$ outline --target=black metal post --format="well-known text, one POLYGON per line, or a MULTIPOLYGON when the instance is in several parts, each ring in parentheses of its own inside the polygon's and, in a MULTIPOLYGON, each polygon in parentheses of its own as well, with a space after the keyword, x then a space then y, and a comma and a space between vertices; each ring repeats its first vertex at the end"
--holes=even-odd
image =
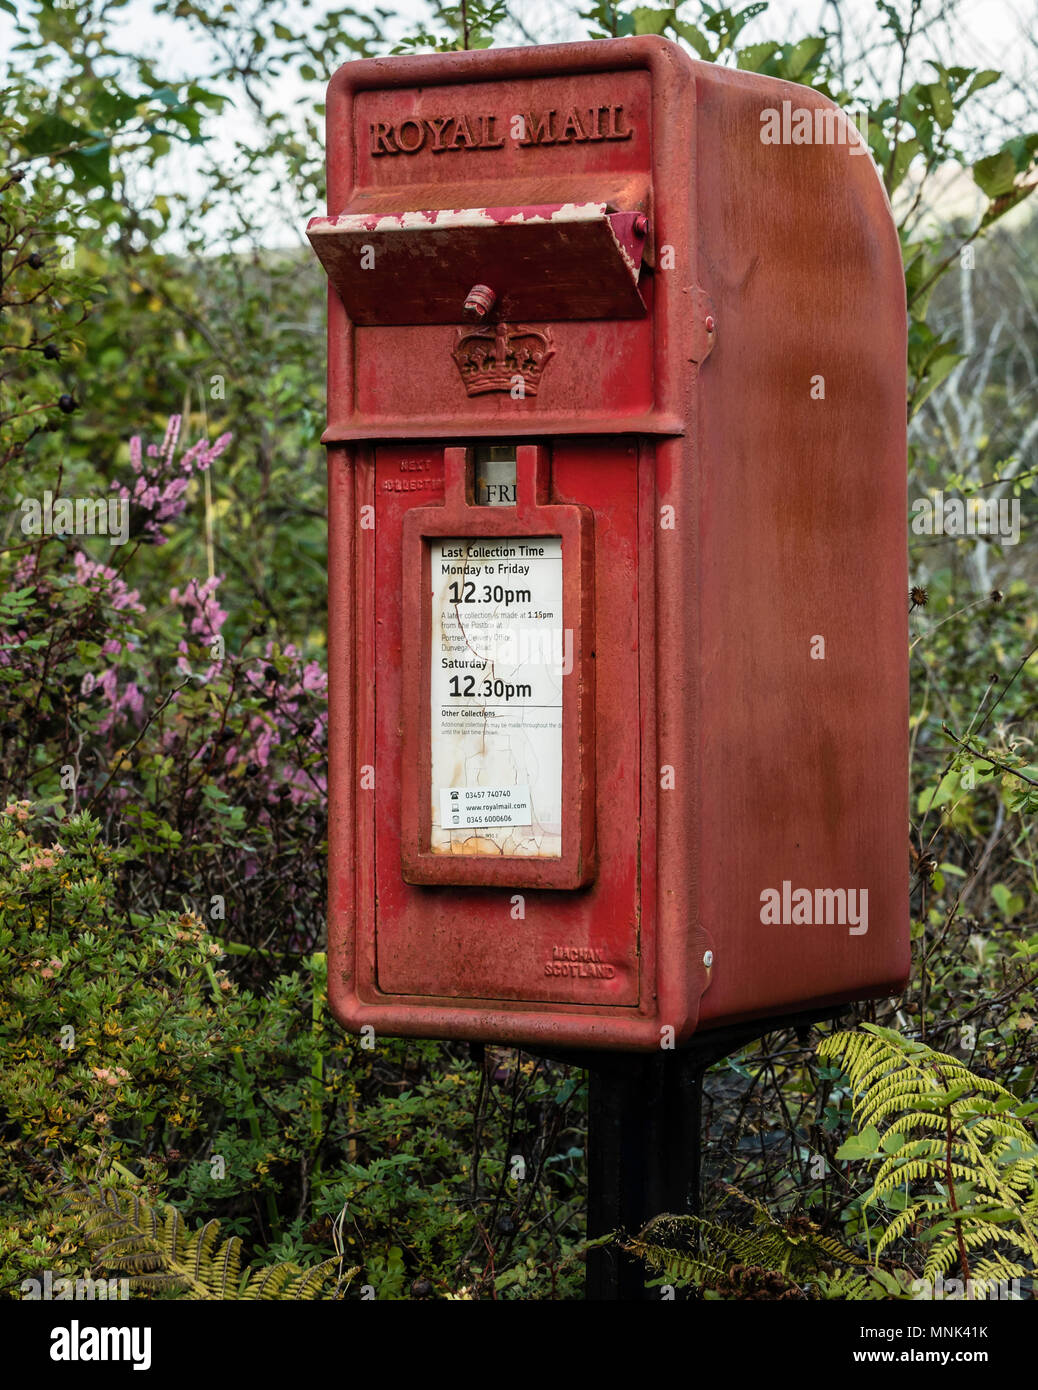
MULTIPOLYGON (((607 1059, 589 1068, 588 1133, 588 1237, 614 1232, 635 1235, 651 1218, 664 1212, 686 1215, 699 1208, 701 1101, 704 1061, 692 1050, 644 1056, 624 1055, 607 1059)), ((591 1301, 635 1301, 658 1298, 658 1292, 645 1289, 646 1267, 614 1243, 588 1252, 586 1296, 591 1301)))
MULTIPOLYGON (((664 1213, 679 1215, 698 1214, 701 1202, 701 1128, 703 1084, 707 1068, 769 1032, 792 1028, 806 1037, 814 1023, 839 1020, 846 1006, 766 1019, 754 1019, 696 1035, 683 1048, 644 1054, 528 1049, 536 1054, 589 1072, 587 1161, 588 1181, 587 1235, 590 1240, 613 1232, 634 1236, 651 1218, 664 1213)), ((613 1243, 588 1252, 585 1298, 596 1301, 652 1301, 660 1297, 655 1290, 646 1290, 647 1269, 613 1243)))

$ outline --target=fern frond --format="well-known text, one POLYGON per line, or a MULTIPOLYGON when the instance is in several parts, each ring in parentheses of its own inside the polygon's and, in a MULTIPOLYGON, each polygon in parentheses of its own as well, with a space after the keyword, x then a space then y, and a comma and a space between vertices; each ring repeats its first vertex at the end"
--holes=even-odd
POLYGON ((666 1247, 636 1238, 631 1238, 622 1246, 625 1250, 639 1258, 652 1270, 663 1275, 668 1282, 680 1285, 692 1283, 699 1287, 713 1287, 724 1278, 724 1269, 708 1260, 699 1260, 666 1247))
POLYGON ((859 1033, 835 1033, 819 1044, 819 1055, 839 1063, 850 1084, 855 1121, 861 1128, 873 1127, 886 1151, 864 1200, 866 1206, 926 1182, 933 1190, 915 1194, 909 1205, 889 1222, 877 1241, 877 1256, 917 1223, 931 1222, 923 1237, 931 1242, 925 1265, 926 1278, 946 1273, 958 1262, 965 1268, 968 1256, 977 1252, 996 1269, 1018 1268, 1008 1249, 1034 1264, 1038 1261, 1038 1148, 1023 1118, 1013 1111, 1018 1099, 991 1078, 977 1076, 958 1059, 874 1025, 864 1025, 859 1033))
MULTIPOLYGON (((803 1217, 791 1217, 784 1223, 775 1220, 761 1203, 734 1192, 753 1209, 753 1226, 747 1227, 720 1224, 699 1217, 663 1215, 654 1219, 634 1238, 625 1242, 624 1248, 673 1283, 691 1284, 730 1297, 802 1297, 803 1285, 822 1287, 817 1281, 835 1279, 834 1262, 864 1269, 865 1263, 836 1238, 823 1233, 816 1224, 803 1217)), ((851 1296, 833 1291, 832 1297, 851 1296)))
MULTIPOLYGON (((824 1273, 819 1276, 815 1284, 820 1298, 827 1301, 837 1300, 854 1301, 874 1301, 892 1297, 892 1280, 887 1283, 882 1282, 875 1274, 846 1271, 832 1276, 824 1273)), ((893 1296, 906 1297, 900 1292, 893 1296)))
POLYGON ((885 1249, 904 1235, 908 1228, 914 1224, 918 1218, 921 1207, 920 1202, 905 1208, 895 1216, 885 1228, 877 1240, 875 1253, 877 1260, 885 1249))
POLYGON ((316 1301, 321 1298, 327 1285, 336 1278, 337 1259, 329 1259, 321 1264, 300 1272, 288 1295, 294 1301, 316 1301))
POLYGON ((326 1290, 338 1261, 331 1259, 307 1271, 292 1263, 251 1270, 242 1290, 241 1262, 242 1242, 237 1235, 220 1243, 220 1221, 213 1219, 190 1232, 181 1213, 168 1203, 149 1205, 138 1191, 108 1188, 72 1191, 71 1204, 83 1212, 82 1240, 103 1270, 128 1276, 132 1289, 179 1294, 193 1300, 216 1300, 335 1297, 326 1290))
POLYGON ((284 1290, 298 1273, 298 1267, 290 1264, 279 1264, 254 1271, 250 1273, 241 1296, 242 1300, 280 1300, 285 1297, 284 1290))

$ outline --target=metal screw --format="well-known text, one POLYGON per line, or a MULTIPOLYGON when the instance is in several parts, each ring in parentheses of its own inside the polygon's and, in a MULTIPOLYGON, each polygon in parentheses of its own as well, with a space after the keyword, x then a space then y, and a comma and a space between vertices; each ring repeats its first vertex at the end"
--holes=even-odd
POLYGON ((714 956, 712 951, 709 950, 704 953, 703 962, 705 968, 709 970, 713 964, 714 956))
POLYGON ((705 320, 705 328, 708 333, 713 333, 715 328, 715 320, 713 316, 707 316, 705 320))
POLYGON ((643 214, 639 214, 635 219, 633 226, 633 230, 636 237, 643 238, 647 235, 649 225, 647 216, 643 214))
POLYGON ((468 318, 478 320, 484 319, 496 302, 496 293, 489 286, 482 284, 476 284, 469 290, 464 303, 464 313, 468 318))

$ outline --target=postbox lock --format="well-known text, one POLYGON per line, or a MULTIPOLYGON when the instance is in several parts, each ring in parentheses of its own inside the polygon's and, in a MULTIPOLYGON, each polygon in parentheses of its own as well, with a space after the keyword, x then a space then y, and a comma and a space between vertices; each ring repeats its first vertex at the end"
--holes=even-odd
POLYGON ((714 960, 714 955, 711 950, 707 950, 703 956, 703 965, 707 970, 711 970, 714 960))
POLYGON ((466 317, 473 320, 480 321, 485 318, 495 304, 497 296, 492 288, 484 284, 475 284, 469 291, 464 302, 463 311, 466 317))

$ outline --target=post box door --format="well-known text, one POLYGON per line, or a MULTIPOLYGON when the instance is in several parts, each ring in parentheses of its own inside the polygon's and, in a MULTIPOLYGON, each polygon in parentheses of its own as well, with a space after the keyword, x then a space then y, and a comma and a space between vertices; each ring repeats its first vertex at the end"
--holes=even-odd
MULTIPOLYGON (((563 677, 562 703, 575 698, 581 658, 586 658, 582 698, 594 705, 584 736, 594 794, 590 808, 594 873, 579 873, 570 888, 544 886, 569 844, 547 857, 500 854, 487 834, 487 856, 453 855, 438 832, 443 882, 416 883, 405 880, 408 777, 415 777, 438 820, 442 794, 429 767, 404 766, 419 744, 407 731, 446 717, 444 682, 419 679, 418 660, 450 661, 441 642, 427 643, 421 659, 408 635, 430 617, 429 568, 406 558, 407 513, 432 516, 444 500, 444 447, 407 444, 381 446, 357 480, 374 500, 374 528, 367 533, 372 590, 367 669, 374 673, 374 724, 360 736, 370 750, 376 789, 372 848, 375 970, 379 991, 389 995, 581 1004, 630 1008, 641 1002, 640 867, 647 826, 643 806, 639 652, 652 652, 651 642, 639 646, 640 586, 651 573, 651 548, 638 550, 651 474, 634 443, 613 439, 559 442, 544 451, 550 478, 544 511, 549 518, 581 513, 587 517, 592 599, 581 612, 565 612, 565 621, 585 627, 572 635, 573 669, 563 677)), ((550 603, 549 557, 525 565, 521 554, 509 559, 508 594, 520 619, 550 603)), ((507 760, 518 722, 553 723, 553 710, 534 709, 540 688, 536 671, 527 670, 520 697, 500 695, 508 728, 495 737, 499 757, 507 760)), ((499 535, 495 549, 552 551, 549 534, 540 545, 509 546, 513 508, 473 508, 468 535, 478 540, 483 517, 492 517, 499 535)), ((573 758, 562 758, 563 798, 581 772, 573 758)), ((437 563, 450 547, 430 537, 437 563)), ((532 757, 551 761, 542 738, 532 757)), ((528 757, 525 728, 515 757, 528 757)), ((359 863, 371 862, 362 843, 359 863)))

